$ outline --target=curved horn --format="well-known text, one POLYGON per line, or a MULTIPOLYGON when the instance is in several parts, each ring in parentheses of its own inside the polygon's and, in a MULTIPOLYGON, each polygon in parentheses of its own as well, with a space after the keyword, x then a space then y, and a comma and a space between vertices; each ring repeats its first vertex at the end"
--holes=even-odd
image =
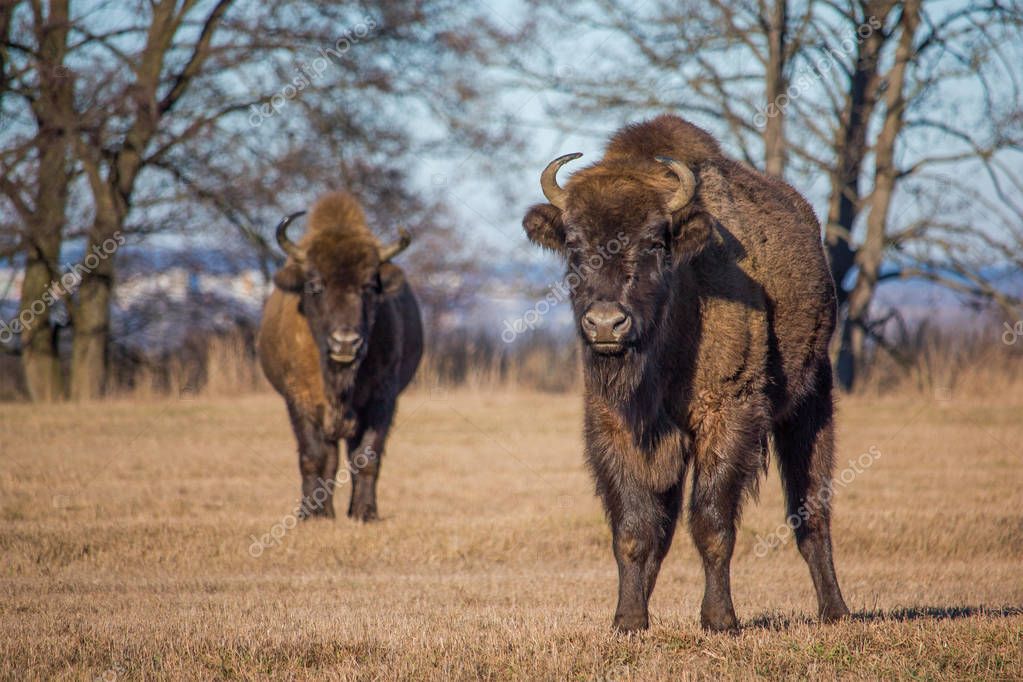
POLYGON ((298 260, 302 260, 303 256, 299 247, 287 237, 287 229, 290 223, 296 218, 304 215, 307 211, 301 211, 289 215, 282 219, 276 229, 276 239, 278 244, 284 253, 298 260))
POLYGON ((380 247, 379 250, 379 258, 382 263, 388 262, 407 248, 411 243, 412 237, 408 230, 403 227, 399 227, 399 239, 389 245, 380 247))
POLYGON ((570 161, 581 157, 582 153, 572 153, 561 156, 550 162, 541 175, 541 187, 544 195, 550 203, 561 210, 565 209, 567 201, 567 192, 559 186, 556 176, 559 169, 565 164, 570 161))
POLYGON ((668 201, 666 207, 672 213, 686 206, 695 196, 697 182, 696 177, 692 170, 685 164, 669 157, 657 156, 656 160, 669 168, 680 179, 680 187, 668 201))

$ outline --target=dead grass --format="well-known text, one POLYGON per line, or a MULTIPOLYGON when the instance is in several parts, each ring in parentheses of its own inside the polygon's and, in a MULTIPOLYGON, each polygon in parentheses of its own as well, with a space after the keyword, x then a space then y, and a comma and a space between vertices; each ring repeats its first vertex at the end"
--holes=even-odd
POLYGON ((1023 678, 1023 395, 985 402, 918 398, 849 399, 840 406, 840 470, 874 446, 881 455, 838 492, 835 534, 839 573, 855 620, 835 626, 816 625, 810 578, 791 541, 760 558, 754 548, 782 522, 780 491, 774 470, 745 517, 733 570, 736 607, 745 628, 739 637, 704 635, 696 625, 702 582, 699 560, 681 528, 652 602, 653 628, 644 636, 620 637, 609 633, 616 579, 607 528, 580 455, 580 398, 546 393, 420 392, 405 396, 379 490, 383 522, 363 527, 343 520, 301 525, 254 558, 250 545, 288 517, 296 501, 298 474, 284 409, 275 396, 110 402, 87 405, 0 405, 0 677, 88 679, 595 679, 622 680, 706 678, 1023 678))

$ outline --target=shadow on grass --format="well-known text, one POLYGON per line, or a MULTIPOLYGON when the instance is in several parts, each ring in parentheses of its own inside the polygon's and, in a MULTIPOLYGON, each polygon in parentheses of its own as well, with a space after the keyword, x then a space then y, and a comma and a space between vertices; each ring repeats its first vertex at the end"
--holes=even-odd
MULTIPOLYGON (((905 622, 923 620, 950 620, 974 617, 1004 618, 1018 616, 1023 616, 1023 607, 1007 606, 1002 607, 966 606, 943 607, 939 606, 919 606, 885 611, 877 610, 857 612, 852 615, 852 622, 882 622, 886 621, 905 622)), ((776 615, 762 615, 742 624, 743 628, 775 630, 787 629, 794 625, 808 625, 818 623, 817 618, 807 617, 791 617, 776 615)))

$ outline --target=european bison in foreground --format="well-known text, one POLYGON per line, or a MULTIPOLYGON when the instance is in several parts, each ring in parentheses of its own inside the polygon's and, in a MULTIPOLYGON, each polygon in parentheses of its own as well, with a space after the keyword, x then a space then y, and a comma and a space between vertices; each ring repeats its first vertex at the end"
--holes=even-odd
POLYGON ((675 530, 687 467, 694 469, 689 511, 691 535, 702 557, 706 581, 700 621, 709 630, 736 630, 737 622, 731 598, 729 568, 743 498, 756 491, 759 472, 766 469, 769 439, 777 456, 799 549, 809 566, 821 615, 828 622, 848 615, 833 568, 829 508, 834 435, 831 368, 826 354, 836 315, 835 289, 822 250, 820 228, 811 208, 794 189, 725 157, 710 134, 677 117, 665 115, 618 131, 599 162, 574 174, 563 189, 556 181, 557 170, 579 153, 556 158, 543 172, 540 184, 549 203, 532 206, 522 222, 530 241, 563 255, 577 279, 571 284, 573 309, 584 347, 586 455, 612 526, 613 548, 619 571, 619 597, 613 626, 628 632, 648 627, 648 602, 675 530))
POLYGON ((348 516, 364 522, 377 518, 376 486, 386 439, 395 412, 398 395, 414 377, 422 352, 423 338, 419 307, 401 269, 390 261, 410 244, 410 236, 403 230, 398 243, 382 247, 367 227, 362 208, 352 196, 339 192, 323 196, 311 209, 307 233, 297 245, 287 237, 287 226, 299 213, 286 217, 277 228, 276 239, 289 258, 273 278, 276 288, 266 302, 258 339, 258 350, 262 369, 273 387, 284 397, 298 445, 303 498, 299 515, 334 517, 333 496, 339 456, 338 440, 346 441, 352 487, 348 516))

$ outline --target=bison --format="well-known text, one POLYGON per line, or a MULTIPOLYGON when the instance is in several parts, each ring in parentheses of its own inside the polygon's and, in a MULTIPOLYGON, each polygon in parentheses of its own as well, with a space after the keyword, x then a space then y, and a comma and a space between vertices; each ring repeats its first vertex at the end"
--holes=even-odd
POLYGON ((738 626, 731 598, 730 565, 743 498, 756 492, 760 471, 766 471, 770 443, 778 461, 799 550, 809 566, 821 617, 828 622, 849 615, 833 567, 830 527, 831 478, 834 441, 832 374, 827 352, 836 317, 836 294, 822 248, 820 226, 810 206, 793 188, 726 157, 711 135, 677 116, 665 115, 623 128, 612 137, 602 159, 573 175, 563 188, 555 180, 559 167, 581 154, 558 157, 541 174, 541 188, 549 203, 531 206, 522 222, 529 240, 564 257, 576 281, 570 282, 572 307, 583 348, 585 454, 610 523, 619 576, 618 600, 613 625, 622 632, 648 627, 648 603, 681 510, 685 475, 693 469, 688 509, 691 534, 706 573, 700 624, 711 631, 735 631, 738 626))
POLYGON ((260 362, 266 377, 285 401, 298 447, 302 489, 299 517, 334 517, 333 496, 339 457, 338 442, 345 440, 352 487, 348 516, 361 522, 377 519, 376 487, 387 436, 395 413, 398 396, 414 377, 422 353, 423 335, 418 303, 400 268, 391 262, 412 240, 403 228, 398 242, 382 247, 368 228, 361 206, 352 195, 339 191, 322 197, 311 207, 306 234, 297 245, 286 236, 289 223, 304 211, 284 218, 276 229, 276 241, 289 258, 274 277, 275 289, 266 302, 257 342, 260 362))

